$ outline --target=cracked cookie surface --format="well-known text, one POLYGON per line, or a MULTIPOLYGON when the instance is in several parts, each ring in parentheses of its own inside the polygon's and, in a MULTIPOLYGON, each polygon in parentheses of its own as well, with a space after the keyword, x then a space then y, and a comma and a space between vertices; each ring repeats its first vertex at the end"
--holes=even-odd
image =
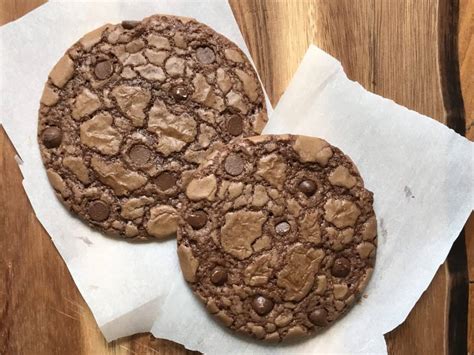
POLYGON ((278 342, 307 336, 331 325, 354 304, 367 284, 374 267, 377 242, 377 223, 373 208, 373 194, 365 189, 363 181, 353 162, 337 148, 318 138, 286 135, 264 135, 235 141, 218 152, 214 152, 195 172, 187 185, 178 230, 178 254, 183 275, 193 291, 204 303, 208 311, 231 329, 261 339, 278 342))
POLYGON ((140 21, 125 21, 117 25, 105 25, 85 35, 67 51, 51 71, 43 92, 39 114, 38 141, 48 177, 58 196, 67 207, 91 225, 109 234, 138 239, 168 238, 176 232, 179 198, 191 170, 195 169, 210 152, 236 137, 259 135, 267 119, 263 92, 253 67, 243 52, 231 41, 204 25, 190 18, 155 15, 140 21))

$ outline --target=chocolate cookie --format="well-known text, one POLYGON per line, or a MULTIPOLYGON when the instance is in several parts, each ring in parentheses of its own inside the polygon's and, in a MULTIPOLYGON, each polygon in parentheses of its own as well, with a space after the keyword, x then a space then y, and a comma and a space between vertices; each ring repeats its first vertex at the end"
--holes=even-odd
POLYGON ((376 220, 373 208, 373 194, 364 188, 363 181, 352 161, 337 148, 318 138, 285 135, 281 136, 262 136, 238 140, 210 156, 208 161, 197 170, 187 186, 178 231, 178 254, 183 275, 195 294, 205 303, 207 309, 231 329, 268 341, 280 341, 309 335, 329 326, 353 305, 367 284, 375 264, 376 240, 376 220))
POLYGON ((253 67, 242 51, 228 39, 193 19, 158 15, 147 18, 140 22, 126 21, 118 25, 105 25, 84 36, 68 50, 51 71, 43 92, 39 114, 38 140, 50 182, 65 205, 90 224, 105 232, 131 238, 166 238, 176 232, 179 197, 190 171, 196 167, 209 152, 236 137, 260 134, 267 120, 264 95, 253 67))

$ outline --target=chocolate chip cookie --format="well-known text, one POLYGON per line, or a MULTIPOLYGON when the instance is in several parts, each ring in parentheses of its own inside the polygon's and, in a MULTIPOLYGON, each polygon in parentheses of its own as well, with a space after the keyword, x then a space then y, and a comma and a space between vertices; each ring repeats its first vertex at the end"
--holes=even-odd
POLYGON ((193 19, 156 15, 139 22, 127 21, 117 25, 105 25, 87 34, 71 47, 52 69, 42 95, 39 113, 38 141, 49 179, 59 197, 69 209, 93 226, 107 233, 132 238, 167 238, 175 233, 178 219, 176 212, 179 202, 179 196, 191 170, 197 167, 210 151, 238 136, 252 136, 260 133, 267 119, 263 92, 253 67, 242 51, 228 39, 193 19))
POLYGON ((372 193, 365 189, 363 181, 352 161, 338 149, 321 139, 302 136, 276 135, 239 139, 211 156, 195 173, 186 188, 181 220, 178 229, 178 254, 183 275, 195 294, 203 301, 207 309, 229 328, 257 338, 275 342, 307 336, 331 325, 354 304, 367 284, 372 273, 375 261, 377 228, 372 193))

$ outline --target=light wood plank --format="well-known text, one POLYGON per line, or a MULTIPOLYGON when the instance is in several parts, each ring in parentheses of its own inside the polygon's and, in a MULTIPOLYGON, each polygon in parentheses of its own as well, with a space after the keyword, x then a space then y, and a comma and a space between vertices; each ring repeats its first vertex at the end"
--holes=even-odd
POLYGON ((469 315, 470 313, 469 319, 470 319, 468 327, 468 354, 472 355, 473 353, 474 355, 474 283, 471 283, 469 289, 469 315))

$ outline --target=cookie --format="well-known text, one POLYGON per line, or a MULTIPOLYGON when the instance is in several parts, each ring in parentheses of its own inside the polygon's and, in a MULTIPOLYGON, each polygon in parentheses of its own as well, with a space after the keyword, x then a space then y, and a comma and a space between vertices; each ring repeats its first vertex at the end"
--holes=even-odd
POLYGON ((178 231, 178 255, 183 275, 193 291, 204 303, 208 311, 231 329, 263 340, 276 342, 307 336, 331 325, 354 304, 367 284, 374 267, 376 248, 376 219, 373 208, 373 194, 366 189, 357 169, 351 160, 338 149, 321 139, 302 136, 270 135, 237 140, 213 155, 195 173, 187 186, 178 231))
POLYGON ((166 238, 175 234, 178 218, 175 210, 179 207, 179 198, 191 170, 195 169, 210 151, 239 136, 252 136, 260 133, 267 120, 264 95, 256 74, 247 57, 234 43, 205 25, 189 18, 156 15, 139 22, 125 21, 117 25, 105 25, 87 34, 71 47, 52 69, 42 95, 39 113, 38 139, 42 157, 50 182, 65 205, 89 224, 109 234, 138 239, 166 238))

